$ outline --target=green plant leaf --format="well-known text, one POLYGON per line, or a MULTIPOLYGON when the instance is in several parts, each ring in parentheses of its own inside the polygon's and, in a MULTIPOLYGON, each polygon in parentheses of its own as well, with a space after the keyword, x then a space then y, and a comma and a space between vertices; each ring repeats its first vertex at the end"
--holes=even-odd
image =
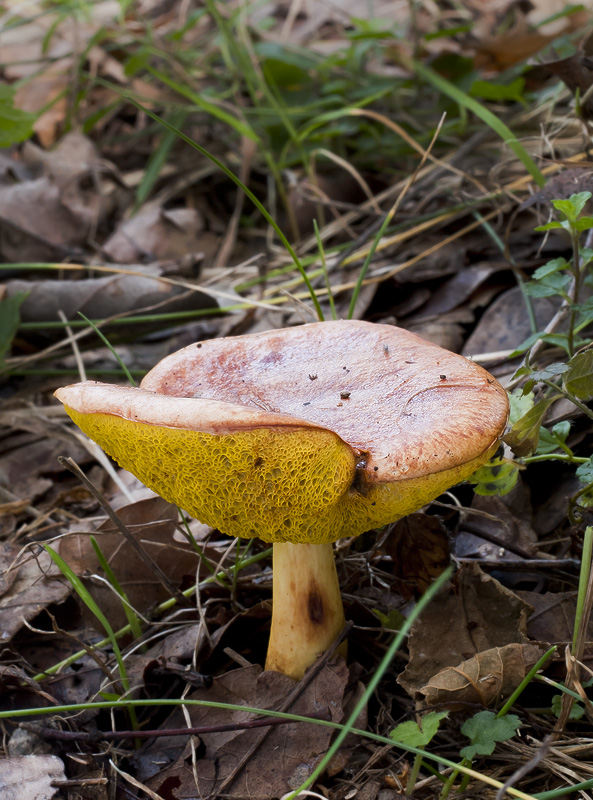
POLYGON ((581 262, 585 265, 589 264, 593 259, 593 249, 588 247, 584 247, 580 249, 580 256, 581 262))
POLYGON ((548 275, 568 267, 568 263, 565 258, 559 257, 548 262, 537 269, 533 274, 533 279, 538 280, 548 275))
POLYGON ((564 362, 555 362, 540 370, 533 371, 530 376, 531 379, 537 381, 551 380, 556 376, 565 372, 569 369, 569 365, 564 362))
POLYGON ((543 232, 556 229, 568 229, 569 225, 565 222, 552 221, 543 225, 535 227, 534 230, 537 232, 543 232))
POLYGON ((490 496, 494 495, 501 496, 507 494, 516 484, 518 477, 519 468, 513 461, 502 458, 494 458, 477 470, 468 479, 469 483, 474 484, 474 492, 479 495, 484 496, 490 496))
POLYGON ((510 446, 515 454, 520 457, 529 455, 535 451, 538 445, 540 429, 543 419, 549 407, 558 398, 558 396, 544 398, 536 403, 530 410, 514 423, 510 431, 503 437, 506 444, 510 446))
MULTIPOLYGON (((562 706, 562 694, 557 694, 552 697, 551 706, 551 710, 556 717, 560 717, 562 706)), ((569 715, 569 719, 574 720, 579 720, 584 716, 585 710, 583 706, 575 702, 572 706, 569 715)))
POLYGON ((540 430, 540 435, 538 445, 536 452, 539 456, 551 453, 561 448, 568 449, 566 443, 566 439, 570 431, 571 425, 569 421, 563 421, 555 424, 551 431, 542 426, 540 430))
POLYGON ((542 297, 553 296, 558 294, 562 295, 570 283, 571 278, 568 274, 555 271, 536 280, 530 281, 525 284, 525 290, 529 296, 536 297, 542 297))
POLYGON ((471 96, 493 101, 509 101, 524 102, 523 93, 525 85, 525 78, 519 77, 507 85, 504 85, 490 81, 479 80, 475 80, 472 85, 470 91, 471 96))
POLYGON ((439 712, 434 711, 426 713, 422 718, 420 725, 414 720, 409 720, 398 725, 390 732, 390 736, 395 742, 414 747, 425 747, 432 739, 437 732, 441 721, 448 717, 449 711, 443 711, 439 712))
POLYGON ((578 467, 576 471, 576 475, 581 483, 585 484, 585 485, 593 483, 593 456, 591 456, 588 461, 582 464, 578 467))
POLYGON ((376 615, 380 622, 382 627, 390 630, 399 631, 405 622, 405 618, 398 609, 390 609, 388 614, 383 613, 377 609, 372 609, 374 614, 376 615))
POLYGON ((565 373, 563 381, 564 387, 568 393, 581 400, 587 401, 593 398, 593 348, 581 352, 576 354, 570 361, 568 365, 568 371, 565 373))
POLYGON ((33 125, 37 118, 37 115, 19 109, 14 107, 14 92, 13 88, 5 84, 0 84, 0 147, 5 148, 29 138, 33 132, 33 125))
POLYGON ((489 755, 493 753, 497 743, 511 739, 516 733, 521 724, 520 717, 510 714, 498 718, 494 712, 484 710, 479 712, 465 722, 461 728, 461 732, 470 739, 472 744, 463 748, 460 752, 461 757, 472 760, 477 755, 489 755))
MULTIPOLYGON (((509 420, 509 424, 511 427, 533 407, 534 403, 534 395, 532 391, 525 393, 518 391, 514 391, 508 394, 510 407, 509 420)), ((514 377, 524 374, 531 374, 531 371, 527 366, 521 370, 518 370, 514 377)))
MULTIPOLYGON (((562 348, 568 353, 569 351, 568 338, 566 334, 550 334, 542 332, 537 332, 529 337, 510 354, 509 358, 513 358, 523 353, 528 350, 539 340, 541 340, 562 348)), ((573 345, 579 347, 589 343, 580 340, 573 345)))
POLYGON ((18 329, 20 321, 20 307, 28 295, 26 292, 18 292, 13 295, 0 300, 0 365, 4 364, 4 358, 6 354, 10 349, 14 337, 18 329))
POLYGON ((574 222, 580 214, 588 201, 592 196, 591 192, 586 191, 571 195, 568 199, 562 199, 552 200, 552 204, 554 208, 564 214, 569 221, 574 222))
POLYGON ((582 217, 574 222, 573 225, 574 230, 581 232, 593 228, 593 217, 585 216, 587 217, 582 217))

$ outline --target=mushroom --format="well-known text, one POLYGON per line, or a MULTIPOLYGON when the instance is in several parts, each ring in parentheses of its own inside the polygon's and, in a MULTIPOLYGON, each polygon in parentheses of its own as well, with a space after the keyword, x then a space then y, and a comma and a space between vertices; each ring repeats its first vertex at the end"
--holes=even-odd
POLYGON ((336 321, 213 340, 190 345, 164 359, 146 375, 139 388, 128 388, 89 381, 59 389, 56 393, 75 423, 119 463, 156 492, 222 532, 237 537, 258 537, 273 544, 273 613, 266 667, 297 678, 337 638, 345 623, 331 543, 389 523, 421 507, 453 485, 467 478, 495 452, 508 416, 508 400, 502 387, 478 365, 394 326, 355 321, 336 321))

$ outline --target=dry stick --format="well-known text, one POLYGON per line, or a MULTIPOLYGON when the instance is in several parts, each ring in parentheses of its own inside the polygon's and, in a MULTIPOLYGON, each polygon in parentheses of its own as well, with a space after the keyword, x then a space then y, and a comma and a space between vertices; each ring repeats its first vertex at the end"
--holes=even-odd
MULTIPOLYGON (((222 732, 237 732, 254 728, 271 727, 279 725, 293 724, 291 720, 267 718, 239 723, 231 723, 206 726, 188 727, 169 729, 114 731, 98 731, 92 732, 59 730, 32 723, 20 722, 19 726, 36 734, 42 738, 63 741, 76 741, 96 743, 103 741, 115 741, 129 739, 146 739, 179 736, 200 736, 222 732)), ((324 718, 312 716, 311 720, 324 718)))
MULTIPOLYGON (((384 274, 366 279, 362 285, 368 285, 381 282, 399 273, 448 244, 453 242, 506 209, 508 203, 484 216, 481 220, 475 220, 459 231, 384 274)), ((459 217, 460 212, 446 212, 436 219, 426 221, 414 227, 411 231, 407 231, 382 239, 377 248, 378 252, 391 245, 405 240, 414 234, 433 227, 436 225, 459 217)), ((508 191, 524 188, 531 180, 531 176, 527 175, 515 180, 504 188, 508 191)), ((354 283, 348 282, 333 288, 334 293, 354 288, 354 283)), ((557 172, 561 165, 554 164, 542 171, 545 176, 557 172)), ((364 257, 364 252, 351 255, 348 260, 354 261, 364 257)), ((376 197, 381 200, 384 195, 392 195, 393 186, 386 190, 376 197)), ((568 163, 577 163, 583 160, 584 156, 579 156, 568 163)), ((321 287, 317 294, 322 295, 328 293, 321 287)), ((362 210, 368 206, 368 201, 361 205, 362 210)))
MULTIPOLYGON (((482 569, 489 570, 501 569, 508 572, 516 572, 536 570, 539 571, 544 570, 561 572, 566 569, 571 576, 578 572, 579 562, 575 559, 568 558, 555 560, 549 559, 531 559, 521 560, 499 559, 491 559, 487 558, 481 559, 460 557, 455 559, 458 563, 479 563, 482 569)), ((532 614, 530 621, 534 618, 532 614)), ((504 544, 505 549, 508 549, 504 544)))
POLYGON ((516 770, 499 789, 494 800, 503 800, 508 789, 513 788, 516 783, 535 769, 539 764, 547 755, 556 737, 555 733, 549 734, 535 751, 531 759, 516 770))
POLYGON ((79 479, 98 501, 102 508, 136 553, 148 566, 167 590, 182 605, 187 605, 187 600, 177 587, 175 587, 164 572, 137 540, 107 502, 103 496, 86 476, 72 458, 59 456, 58 460, 60 464, 73 473, 79 479))
MULTIPOLYGON (((334 654, 341 643, 348 635, 353 626, 353 622, 347 622, 343 630, 331 646, 308 671, 295 687, 283 701, 278 708, 273 710, 287 712, 293 704, 334 654)), ((261 734, 225 779, 217 790, 219 795, 229 788, 245 765, 263 743, 271 728, 266 728, 261 734)))
MULTIPOLYGON (((61 349, 70 343, 91 335, 95 332, 92 327, 86 327, 75 333, 31 355, 23 357, 6 359, 6 365, 12 369, 20 367, 45 357, 56 351, 61 349)), ((98 330, 115 321, 139 314, 148 314, 161 308, 171 303, 171 297, 156 303, 127 311, 123 311, 104 318, 94 325, 98 330)), ((73 268, 77 271, 89 269, 83 265, 69 265, 59 265, 61 269, 69 269, 73 268)), ((174 299, 184 299, 193 293, 189 290, 175 297, 174 299)), ((141 273, 136 273, 143 277, 152 277, 156 280, 160 280, 160 276, 146 276, 141 273)), ((93 265, 91 269, 96 270, 102 269, 93 265)), ((110 272, 119 272, 114 267, 110 272)), ((128 270, 125 274, 130 274, 128 270)))

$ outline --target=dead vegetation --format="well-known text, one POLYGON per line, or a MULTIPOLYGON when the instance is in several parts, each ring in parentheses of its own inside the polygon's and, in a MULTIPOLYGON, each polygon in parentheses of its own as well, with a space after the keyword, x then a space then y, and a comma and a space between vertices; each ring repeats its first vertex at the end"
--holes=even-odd
MULTIPOLYGON (((419 797, 593 797, 591 678, 592 377, 590 228, 533 230, 567 214, 552 203, 593 190, 589 155, 591 103, 590 11, 552 2, 377 3, 367 15, 358 3, 144 3, 3 4, 0 49, 3 77, 0 165, 0 630, 0 721, 3 727, 2 797, 29 800, 41 796, 79 800, 283 797, 302 786, 335 741, 337 725, 352 726, 311 789, 330 800, 396 800, 407 793, 419 797), (447 493, 421 512, 335 547, 346 614, 350 666, 331 651, 298 682, 263 670, 271 610, 271 551, 259 540, 233 540, 183 515, 114 464, 73 426, 51 395, 58 386, 88 378, 123 384, 141 377, 164 356, 193 342, 310 322, 318 317, 307 281, 326 319, 347 317, 396 324, 480 363, 515 394, 504 459, 486 474, 447 493), (456 570, 406 634, 410 613, 451 563, 456 570), (223 165, 251 190, 248 197, 219 166, 223 165)), ((589 220, 585 198, 574 219, 589 220)))

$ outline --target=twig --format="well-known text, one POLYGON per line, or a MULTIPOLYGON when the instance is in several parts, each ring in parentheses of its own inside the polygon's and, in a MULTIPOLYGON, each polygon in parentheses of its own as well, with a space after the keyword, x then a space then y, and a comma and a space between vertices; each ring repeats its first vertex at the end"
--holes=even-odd
MULTIPOLYGON (((199 736, 222 732, 231 732, 287 724, 292 724, 292 720, 268 718, 235 723, 230 723, 207 726, 187 727, 169 729, 110 731, 96 731, 92 732, 60 730, 31 723, 24 722, 20 723, 20 727, 33 733, 44 739, 72 742, 71 741, 97 743, 104 741, 116 741, 130 739, 147 739, 180 736, 199 736)), ((311 719, 323 719, 320 717, 311 717, 311 719)))
POLYGON ((535 769, 548 753, 556 737, 556 733, 550 733, 535 751, 531 759, 516 770, 499 789, 494 800, 503 800, 508 789, 513 787, 517 782, 535 769))

